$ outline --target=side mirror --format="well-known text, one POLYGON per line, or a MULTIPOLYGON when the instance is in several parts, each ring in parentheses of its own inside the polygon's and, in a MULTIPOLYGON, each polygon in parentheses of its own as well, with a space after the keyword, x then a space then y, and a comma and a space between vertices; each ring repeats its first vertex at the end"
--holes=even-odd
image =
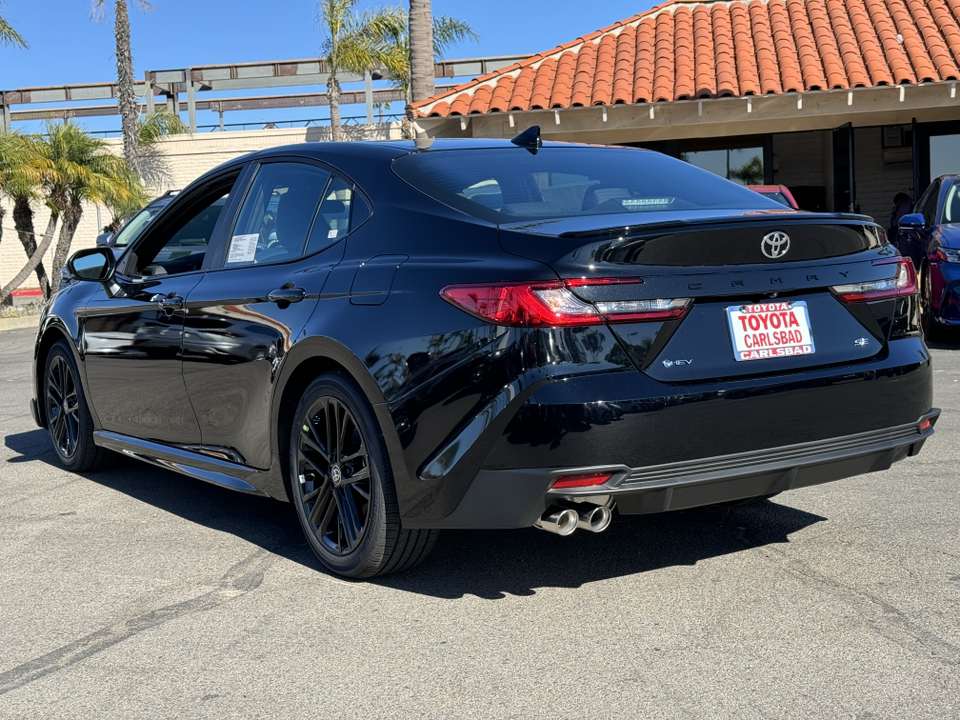
POLYGON ((108 248, 89 248, 78 251, 68 260, 66 265, 69 275, 78 280, 83 280, 103 282, 108 280, 112 277, 116 267, 114 253, 108 248))
POLYGON ((905 230, 922 230, 926 225, 926 223, 923 215, 919 213, 911 213, 901 217, 899 221, 899 228, 905 230))
POLYGON ((95 245, 98 247, 104 247, 108 246, 113 236, 113 232, 106 232, 97 236, 95 245))

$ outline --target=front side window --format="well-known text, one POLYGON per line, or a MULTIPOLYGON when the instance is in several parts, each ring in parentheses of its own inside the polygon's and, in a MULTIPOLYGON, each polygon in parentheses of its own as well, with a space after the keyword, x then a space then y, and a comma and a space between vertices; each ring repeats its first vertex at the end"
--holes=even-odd
POLYGON ((940 182, 935 182, 928 191, 921 205, 920 210, 924 217, 924 222, 927 227, 933 226, 936 220, 936 214, 938 201, 940 193, 940 182))
POLYGON ((267 163, 260 167, 243 203, 235 226, 228 240, 224 264, 228 267, 293 259, 303 255, 309 234, 315 223, 324 224, 318 216, 318 208, 323 212, 321 202, 331 178, 331 173, 316 166, 290 162, 267 163))
POLYGON ((603 214, 716 209, 751 210, 782 208, 780 204, 691 165, 654 152, 630 148, 544 147, 535 155, 522 148, 451 150, 436 150, 406 155, 394 161, 393 170, 402 179, 425 194, 466 213, 495 223, 603 214))
POLYGON ((949 184, 944 204, 943 222, 950 224, 960 223, 960 185, 955 182, 949 184))
POLYGON ((117 235, 113 244, 118 247, 124 247, 138 238, 161 210, 163 208, 152 208, 148 207, 143 209, 128 222, 125 225, 117 235))
POLYGON ((198 270, 202 265, 221 213, 228 200, 231 187, 237 177, 233 177, 223 183, 185 202, 182 212, 176 214, 176 220, 149 237, 137 248, 135 271, 146 276, 176 274, 198 270))

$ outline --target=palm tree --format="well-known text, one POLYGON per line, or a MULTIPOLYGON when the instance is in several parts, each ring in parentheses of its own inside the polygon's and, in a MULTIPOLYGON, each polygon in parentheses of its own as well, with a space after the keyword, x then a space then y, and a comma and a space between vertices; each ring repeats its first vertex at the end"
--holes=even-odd
POLYGON ((0 302, 32 272, 51 243, 58 224, 62 220, 53 261, 51 290, 54 294, 59 287, 60 273, 69 252, 73 237, 82 215, 84 201, 106 203, 109 207, 128 212, 146 203, 146 194, 136 174, 131 171, 124 159, 110 153, 105 142, 88 134, 80 127, 70 122, 58 123, 49 122, 46 128, 47 136, 34 138, 36 172, 39 179, 38 189, 50 211, 47 229, 42 241, 26 265, 11 282, 0 291, 0 302))
MULTIPOLYGON (((0 44, 12 44, 26 49, 27 45, 23 39, 2 15, 0 17, 0 44)), ((4 0, 0 0, 0 6, 4 5, 4 0)))
MULTIPOLYGON (((130 168, 140 174, 140 157, 137 133, 137 123, 139 109, 134 90, 132 50, 127 0, 116 0, 114 5, 116 54, 118 77, 118 98, 117 102, 121 117, 123 138, 124 156, 130 168)), ((106 0, 93 0, 93 15, 101 20, 106 14, 106 0)), ((146 0, 137 0, 140 7, 149 11, 154 7, 146 0)))
MULTIPOLYGON (((412 96, 411 49, 410 37, 405 24, 403 33, 397 37, 391 38, 392 44, 391 50, 385 59, 384 67, 389 71, 395 87, 404 92, 407 108, 402 124, 404 137, 412 138, 412 110, 409 105, 413 102, 412 96)), ((433 58, 431 62, 431 79, 433 75, 433 61, 441 62, 446 51, 450 46, 468 39, 479 40, 478 35, 466 21, 446 16, 433 17, 432 41, 433 45, 433 58)))
POLYGON ((321 0, 318 4, 318 21, 327 36, 322 45, 329 72, 327 86, 330 109, 332 138, 335 142, 343 139, 339 107, 340 88, 337 76, 340 71, 362 74, 384 65, 386 57, 390 51, 390 39, 401 35, 405 20, 402 10, 397 7, 380 8, 359 14, 354 10, 358 0, 321 0))
POLYGON ((140 165, 140 176, 147 187, 158 188, 171 179, 168 163, 159 146, 160 141, 166 136, 188 132, 187 126, 174 114, 164 108, 137 120, 137 135, 140 165))
MULTIPOLYGON (((39 182, 39 157, 36 146, 36 137, 12 133, 0 136, 0 198, 5 196, 13 200, 13 217, 15 230, 28 258, 32 258, 37 251, 37 245, 34 227, 32 202, 38 199, 37 189, 39 182)), ((37 262, 35 269, 38 282, 45 298, 50 296, 49 280, 42 262, 37 262)), ((5 211, 0 206, 0 224, 5 211)))
MULTIPOLYGON (((431 17, 431 0, 410 0, 409 22, 411 85, 411 93, 412 103, 432 97, 434 91, 434 45, 432 36, 433 28, 431 17)), ((408 105, 408 116, 413 115, 408 105)))

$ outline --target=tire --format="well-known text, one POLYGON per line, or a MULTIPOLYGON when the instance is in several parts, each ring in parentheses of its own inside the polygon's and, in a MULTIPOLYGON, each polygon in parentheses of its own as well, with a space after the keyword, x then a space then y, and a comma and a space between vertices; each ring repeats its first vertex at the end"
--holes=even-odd
POLYGON ((423 561, 432 549, 439 533, 435 530, 402 530, 391 468, 383 438, 370 404, 351 378, 343 373, 335 372, 320 376, 309 385, 295 410, 289 448, 289 481, 292 500, 308 543, 323 565, 335 574, 350 578, 364 578, 404 571, 423 561))
POLYGON ((86 472, 98 469, 107 460, 107 451, 95 445, 93 438, 94 426, 79 378, 79 373, 70 347, 64 339, 54 344, 47 356, 44 369, 43 398, 47 426, 58 461, 67 469, 74 472, 86 472))
POLYGON ((921 269, 920 282, 920 318, 921 330, 925 340, 934 343, 945 342, 948 338, 948 332, 936 323, 932 301, 932 286, 929 267, 925 265, 921 269))

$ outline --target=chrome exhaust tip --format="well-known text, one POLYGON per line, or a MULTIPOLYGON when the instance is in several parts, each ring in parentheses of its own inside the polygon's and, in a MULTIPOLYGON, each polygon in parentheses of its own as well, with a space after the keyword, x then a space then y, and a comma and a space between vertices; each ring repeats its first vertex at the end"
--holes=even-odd
POLYGON ((579 524, 579 518, 578 514, 575 510, 568 508, 548 510, 541 518, 534 522, 534 526, 540 529, 562 536, 569 536, 576 530, 579 524))
POLYGON ((612 511, 610 507, 606 505, 593 505, 583 504, 578 511, 577 527, 596 533, 604 532, 609 526, 612 520, 612 511))

